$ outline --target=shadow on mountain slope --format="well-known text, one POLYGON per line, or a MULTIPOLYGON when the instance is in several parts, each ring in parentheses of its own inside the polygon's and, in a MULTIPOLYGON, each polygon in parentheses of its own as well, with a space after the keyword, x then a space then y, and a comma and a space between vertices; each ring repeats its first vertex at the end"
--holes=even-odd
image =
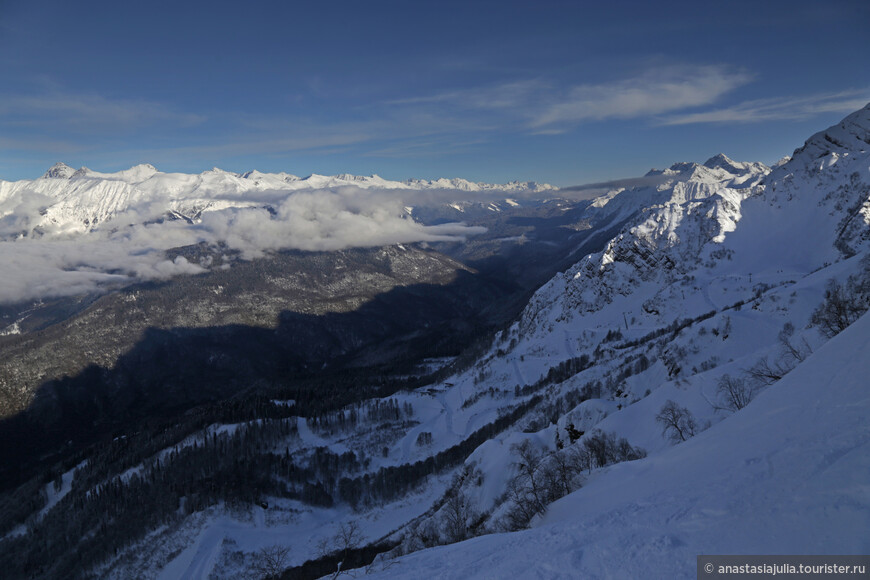
MULTIPOLYGON (((558 271, 564 270, 585 254, 598 251, 625 222, 600 230, 585 227, 580 207, 565 211, 557 208, 549 216, 498 216, 487 222, 488 235, 462 244, 433 244, 440 252, 417 248, 377 248, 328 253, 283 252, 268 259, 238 263, 228 270, 214 270, 203 277, 181 277, 168 282, 140 284, 100 298, 70 319, 39 331, 41 351, 34 356, 29 336, 13 337, 4 343, 5 352, 22 361, 6 375, 13 377, 49 368, 23 410, 0 421, 0 491, 11 488, 62 458, 67 458, 102 437, 133 431, 141 421, 175 417, 201 405, 265 395, 305 401, 303 412, 311 413, 414 385, 414 379, 395 379, 426 374, 416 367, 426 358, 455 356, 516 317, 536 289, 558 271), (498 238, 527 231, 530 243, 501 243, 498 238)), ((191 262, 203 259, 202 247, 180 249, 191 262)))
POLYGON ((495 325, 517 313, 498 308, 515 289, 462 270, 450 285, 422 284, 394 288, 349 312, 314 315, 283 311, 276 329, 233 324, 207 328, 149 328, 132 349, 120 356, 112 367, 90 365, 78 374, 42 383, 27 410, 0 422, 0 479, 5 490, 34 475, 36 469, 104 437, 134 430, 141 420, 178 415, 199 405, 266 392, 277 398, 307 399, 307 409, 312 412, 373 395, 388 394, 407 382, 389 379, 398 375, 413 375, 417 362, 430 357, 456 356, 476 338, 491 333, 495 325))

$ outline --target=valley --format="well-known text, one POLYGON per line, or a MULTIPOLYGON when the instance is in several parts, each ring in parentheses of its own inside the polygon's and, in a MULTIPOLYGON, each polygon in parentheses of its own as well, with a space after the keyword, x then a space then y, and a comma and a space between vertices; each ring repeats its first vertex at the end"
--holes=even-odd
MULTIPOLYGON (((361 209, 354 216, 412 230, 414 239, 316 250, 251 237, 258 229, 276 227, 288 241, 299 224, 286 216, 304 180, 276 174, 172 176, 149 166, 109 175, 57 166, 35 185, 2 184, 7 200, 29 188, 59 200, 13 238, 44 244, 71 234, 110 243, 160 229, 189 244, 170 247, 147 264, 173 263, 179 270, 163 277, 88 267, 88 291, 6 302, 1 349, 0 553, 10 577, 105 578, 260 577, 313 578, 353 568, 376 577, 484 577, 545 570, 551 576, 636 577, 653 564, 667 577, 694 577, 696 553, 860 553, 868 548, 861 532, 870 510, 861 482, 868 465, 867 333, 870 296, 870 113, 869 105, 809 138, 790 158, 773 167, 716 156, 702 163, 682 162, 647 174, 648 182, 584 197, 535 184, 495 186, 444 180, 390 184, 380 178, 308 178, 348 203, 357 195, 390 200, 384 215, 361 209), (111 203, 148 194, 148 212, 99 202, 100 212, 68 209, 81 192, 125 192, 111 203), (187 205, 171 201, 178 216, 153 226, 117 220, 168 215, 159 186, 170 180, 191 185, 187 205), (217 243, 208 223, 244 224, 244 243, 217 243), (252 204, 240 193, 248 180, 262 189, 252 204)), ((124 249, 143 256, 138 242, 124 249)))

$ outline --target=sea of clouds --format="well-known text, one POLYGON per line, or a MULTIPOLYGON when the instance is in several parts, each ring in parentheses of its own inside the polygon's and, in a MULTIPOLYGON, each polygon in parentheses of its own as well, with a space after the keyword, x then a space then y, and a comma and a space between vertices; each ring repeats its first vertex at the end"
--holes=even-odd
POLYGON ((167 258, 166 250, 203 243, 224 246, 245 259, 255 259, 269 252, 287 249, 326 251, 417 242, 456 241, 484 232, 484 228, 459 223, 424 225, 412 219, 404 209, 409 203, 445 201, 458 193, 362 189, 349 186, 338 188, 292 192, 261 191, 218 196, 225 208, 204 212, 193 224, 182 219, 166 220, 167 205, 153 200, 122 209, 110 219, 83 233, 56 232, 46 217, 46 208, 58 201, 36 192, 19 192, 0 202, 0 273, 0 304, 104 291, 107 287, 205 272, 206 266, 190 262, 183 257, 167 258))

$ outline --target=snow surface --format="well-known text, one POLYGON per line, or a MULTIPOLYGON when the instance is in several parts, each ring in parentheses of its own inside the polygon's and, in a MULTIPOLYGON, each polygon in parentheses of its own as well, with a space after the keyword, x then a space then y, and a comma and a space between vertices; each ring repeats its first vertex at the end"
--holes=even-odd
POLYGON ((695 578, 697 554, 861 554, 870 552, 870 422, 866 421, 870 410, 870 314, 865 317, 821 348, 802 365, 739 412, 689 441, 642 460, 616 465, 578 491, 553 504, 535 528, 523 532, 485 536, 454 545, 418 552, 394 561, 373 578, 406 578, 410 575, 432 578, 695 578))
MULTIPOLYGON (((555 503, 530 531, 484 536, 385 562, 381 577, 486 578, 678 578, 695 576, 695 556, 706 553, 867 553, 870 549, 870 424, 866 420, 870 404, 870 318, 866 316, 828 343, 808 322, 823 299, 826 283, 862 271, 870 253, 870 107, 812 138, 787 161, 773 169, 716 156, 704 164, 680 163, 654 174, 655 184, 611 191, 590 206, 615 225, 643 208, 600 253, 590 255, 537 291, 517 323, 497 336, 493 345, 472 367, 438 384, 393 396, 400 408, 412 406, 414 425, 382 435, 374 424, 361 423, 354 432, 320 430, 296 418, 299 435, 289 448, 298 457, 320 446, 366 454, 368 470, 417 461, 456 444, 499 415, 530 399, 527 391, 562 361, 588 354, 595 366, 536 391, 548 403, 599 382, 601 394, 553 417, 536 409, 511 429, 482 444, 465 462, 479 474, 460 486, 479 514, 492 514, 485 529, 496 530, 500 498, 515 468, 511 447, 526 440, 545 452, 555 449, 555 433, 571 422, 581 430, 604 429, 649 452, 648 458, 590 473, 580 490, 555 503), (725 374, 740 376, 765 357, 772 362, 783 360, 782 331, 791 327, 790 341, 812 353, 781 380, 762 391, 750 405, 733 415, 716 409, 717 383, 725 374), (706 430, 688 441, 672 447, 654 417, 668 399, 688 408, 706 430), (648 367, 626 373, 625 360, 648 357, 648 367), (432 433, 432 445, 415 445, 422 432, 432 433), (694 317, 684 328, 648 337, 694 317), (605 338, 618 329, 621 338, 605 338)), ((186 532, 164 536, 180 547, 163 574, 215 574, 225 537, 248 553, 276 542, 278 530, 293 545, 292 564, 314 556, 314 539, 328 537, 339 521, 358 520, 367 538, 400 537, 404 525, 435 515, 423 512, 452 485, 450 472, 431 478, 419 494, 387 506, 371 506, 356 514, 285 504, 304 513, 290 523, 241 518, 216 508, 191 518, 186 532)), ((144 575, 153 576, 164 563, 155 561, 144 575)), ((113 574, 119 578, 131 569, 119 566, 113 574)), ((213 178, 254 179, 218 173, 213 178)))
POLYGON ((383 511, 356 514, 346 506, 332 509, 312 508, 296 501, 278 500, 271 502, 268 511, 255 506, 251 511, 230 509, 224 506, 217 506, 189 517, 188 524, 175 531, 158 530, 156 536, 148 539, 147 547, 133 551, 124 567, 103 566, 96 573, 101 577, 122 579, 132 577, 163 580, 194 579, 213 577, 238 577, 246 572, 245 565, 220 566, 223 551, 230 550, 253 554, 262 548, 276 545, 289 547, 287 566, 296 566, 317 555, 319 544, 333 536, 342 524, 357 523, 366 541, 372 541, 389 534, 404 523, 417 517, 428 508, 441 492, 445 483, 442 478, 433 478, 428 487, 399 501, 387 505, 383 511))
POLYGON ((45 492, 47 500, 46 504, 39 513, 38 517, 42 517, 47 513, 62 499, 68 494, 72 487, 72 482, 75 477, 77 471, 86 465, 87 459, 61 475, 61 485, 59 489, 56 489, 53 482, 46 485, 45 492))
MULTIPOLYGON (((43 491, 46 501, 45 505, 37 512, 36 517, 37 521, 42 518, 68 494, 72 488, 72 483, 76 475, 76 472, 87 464, 87 460, 80 463, 71 469, 61 474, 61 482, 60 489, 56 488, 53 481, 45 485, 43 491)), ((25 523, 17 526, 0 539, 1 540, 10 537, 26 533, 29 526, 25 523)))
POLYGON ((285 173, 270 174, 253 171, 238 175, 216 168, 199 174, 163 173, 147 163, 112 173, 97 172, 84 167, 77 170, 59 162, 38 179, 12 182, 0 181, 0 218, 10 222, 15 217, 15 227, 6 233, 36 231, 58 234, 83 233, 125 212, 149 208, 154 218, 165 212, 174 212, 186 219, 197 220, 203 212, 224 210, 230 208, 253 208, 291 193, 347 187, 369 190, 386 190, 488 192, 525 194, 557 190, 548 184, 512 182, 505 184, 474 183, 461 179, 453 179, 390 181, 376 175, 362 176, 343 174, 334 176, 312 175, 302 178, 285 173), (33 215, 33 209, 39 209, 39 216, 33 215))
POLYGON ((199 174, 165 173, 148 164, 113 173, 101 173, 82 167, 78 171, 59 163, 39 179, 0 183, 0 270, 16 271, 19 275, 0 280, 0 303, 15 303, 50 297, 81 295, 138 282, 206 272, 211 262, 194 263, 181 256, 169 261, 165 252, 175 248, 198 245, 221 246, 244 259, 253 259, 278 250, 334 251, 354 247, 374 247, 416 242, 459 241, 487 230, 458 223, 423 224, 407 211, 407 207, 440 207, 459 198, 474 198, 490 212, 509 206, 506 197, 537 196, 556 188, 536 183, 476 184, 462 180, 432 180, 388 181, 378 176, 362 177, 350 175, 297 177, 285 173, 267 174, 254 171, 239 175, 216 168, 199 174))

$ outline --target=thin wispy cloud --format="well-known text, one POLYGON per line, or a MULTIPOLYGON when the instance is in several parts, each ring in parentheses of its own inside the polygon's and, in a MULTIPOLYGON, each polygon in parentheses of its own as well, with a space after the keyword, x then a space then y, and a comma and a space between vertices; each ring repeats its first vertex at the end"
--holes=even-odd
POLYGON ((207 118, 197 114, 176 111, 164 104, 145 100, 113 99, 101 95, 54 91, 49 93, 24 96, 16 95, 0 95, 0 122, 8 126, 52 131, 71 130, 89 133, 108 130, 126 130, 146 127, 154 123, 172 123, 185 127, 203 123, 207 118))
POLYGON ((748 101, 729 107, 699 112, 667 116, 657 122, 661 125, 681 125, 701 123, 753 123, 784 120, 804 120, 823 113, 849 113, 865 106, 870 100, 870 87, 842 92, 817 94, 804 97, 785 97, 748 101))
POLYGON ((373 138, 370 134, 364 133, 335 131, 334 133, 317 134, 313 132, 283 137, 276 137, 272 135, 235 134, 222 138, 211 138, 215 142, 155 149, 140 149, 135 151, 138 157, 151 160, 157 163, 179 159, 213 159, 233 155, 261 155, 284 152, 322 150, 330 148, 347 146, 367 142, 373 138))
POLYGON ((724 95, 750 82, 754 76, 744 70, 723 66, 670 66, 650 69, 639 75, 607 83, 567 85, 544 79, 530 79, 501 84, 489 87, 480 87, 390 101, 391 105, 422 108, 429 107, 453 112, 476 111, 502 117, 502 123, 494 125, 500 129, 528 131, 541 135, 560 134, 581 123, 617 119, 650 118, 657 115, 715 103, 724 95))
POLYGON ((531 121, 531 127, 540 128, 563 124, 575 124, 587 121, 640 118, 714 103, 724 95, 750 82, 753 77, 747 72, 719 66, 700 67, 673 67, 649 71, 639 76, 612 83, 580 85, 569 88, 557 102, 545 106, 531 121))
POLYGON ((552 83, 538 79, 522 80, 485 87, 477 87, 434 94, 387 101, 387 105, 412 105, 443 104, 462 109, 502 109, 511 110, 538 104, 555 87, 552 83))
POLYGON ((444 136, 431 139, 417 140, 409 140, 379 148, 361 154, 366 157, 392 158, 396 159, 405 158, 430 158, 434 156, 453 154, 464 152, 487 142, 484 138, 476 138, 460 139, 444 136))
POLYGON ((561 194, 574 199, 593 199, 608 192, 620 189, 624 189, 640 187, 655 187, 670 180, 675 179, 671 175, 648 175, 643 177, 628 178, 564 187, 559 190, 561 194))
POLYGON ((57 153, 68 153, 82 151, 88 148, 87 146, 71 141, 40 137, 25 136, 17 137, 0 136, 0 150, 23 151, 47 151, 57 153))
MULTIPOLYGON (((312 156, 354 159, 367 165, 370 159, 443 158, 468 151, 471 155, 520 143, 532 136, 535 147, 550 136, 618 130, 610 121, 632 121, 649 126, 725 123, 751 123, 789 119, 807 119, 822 113, 850 112, 866 104, 870 89, 788 98, 774 98, 733 104, 738 90, 757 78, 757 74, 739 67, 724 65, 658 65, 610 80, 582 82, 552 71, 499 83, 472 84, 426 94, 405 93, 392 86, 393 98, 364 101, 333 91, 318 100, 312 88, 302 101, 317 101, 316 114, 307 114, 304 106, 293 104, 280 111, 226 110, 201 115, 153 100, 111 97, 95 93, 80 93, 52 83, 33 86, 23 95, 0 91, 0 149, 6 158, 6 176, 15 175, 35 151, 41 154, 39 165, 72 155, 82 163, 121 166, 142 162, 176 166, 179 170, 250 162, 251 156, 276 159, 301 153, 312 156)), ((530 172, 531 160, 523 174, 511 178, 554 179, 530 172)))

